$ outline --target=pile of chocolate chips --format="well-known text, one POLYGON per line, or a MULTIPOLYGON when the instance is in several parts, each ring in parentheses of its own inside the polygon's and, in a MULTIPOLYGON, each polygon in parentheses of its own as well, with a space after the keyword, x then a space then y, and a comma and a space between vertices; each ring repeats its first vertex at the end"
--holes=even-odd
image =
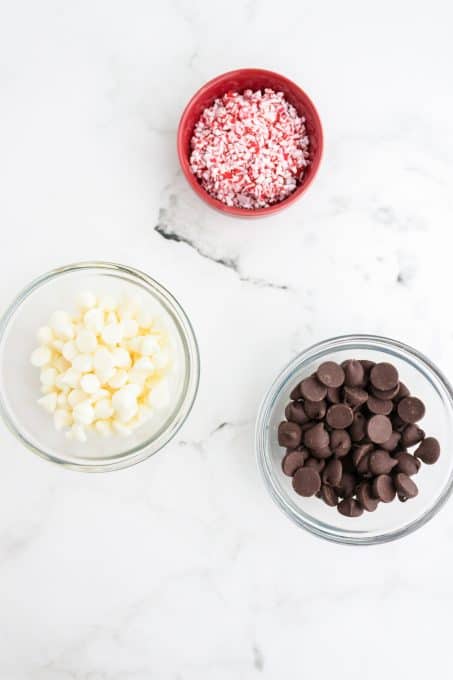
POLYGON ((425 433, 416 424, 425 415, 425 406, 419 398, 410 395, 408 388, 399 380, 398 371, 392 364, 350 359, 340 364, 330 361, 322 363, 314 374, 304 380, 293 389, 285 413, 287 420, 280 423, 278 430, 278 442, 287 450, 282 462, 283 472, 293 478, 293 489, 302 496, 317 496, 330 506, 336 506, 340 513, 349 517, 358 517, 365 511, 374 511, 380 502, 388 503, 398 497, 401 502, 417 496, 419 490, 412 478, 418 471, 422 462, 432 464, 438 460, 440 453, 439 442, 433 437, 425 437, 425 433), (418 445, 412 454, 408 448, 418 445))

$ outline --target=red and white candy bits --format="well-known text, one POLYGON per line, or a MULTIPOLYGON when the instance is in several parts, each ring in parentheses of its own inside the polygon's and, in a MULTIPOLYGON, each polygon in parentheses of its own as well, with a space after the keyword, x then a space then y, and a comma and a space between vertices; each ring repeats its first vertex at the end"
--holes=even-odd
POLYGON ((264 208, 284 200, 296 189, 309 162, 309 140, 305 126, 305 118, 299 116, 295 108, 287 102, 282 92, 266 89, 261 91, 228 92, 211 106, 205 109, 195 127, 191 143, 191 153, 190 162, 192 171, 208 194, 229 206, 250 209, 264 208))

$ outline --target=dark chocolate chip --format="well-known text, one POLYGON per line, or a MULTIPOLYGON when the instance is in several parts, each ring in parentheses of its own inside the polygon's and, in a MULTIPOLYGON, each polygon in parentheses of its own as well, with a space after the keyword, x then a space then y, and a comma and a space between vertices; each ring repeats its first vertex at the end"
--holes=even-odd
POLYGON ((320 474, 324 468, 326 464, 326 463, 325 459, 318 459, 313 457, 309 457, 306 461, 305 463, 305 467, 308 467, 317 470, 320 474))
POLYGON ((357 500, 353 498, 346 498, 338 503, 337 507, 339 512, 344 515, 348 517, 358 517, 363 514, 363 509, 357 500))
POLYGON ((418 488, 414 481, 405 473, 397 473, 394 477, 394 484, 397 491, 399 497, 410 498, 417 496, 418 492, 418 488))
POLYGON ((340 458, 348 454, 351 448, 351 438, 349 434, 346 430, 333 430, 330 434, 330 448, 332 452, 336 457, 340 458))
POLYGON ((341 401, 341 395, 340 388, 328 388, 327 391, 327 399, 330 403, 334 403, 334 404, 342 402, 341 401))
POLYGON ((377 363, 370 371, 370 381, 374 388, 378 390, 385 391, 395 388, 398 384, 399 378, 397 369, 391 364, 386 362, 377 363))
POLYGON ((319 401, 312 401, 305 399, 303 406, 304 410, 308 418, 314 420, 320 420, 324 418, 326 413, 327 407, 325 400, 319 401))
POLYGON ((370 453, 368 453, 362 457, 357 465, 356 470, 359 476, 363 478, 368 478, 372 476, 369 467, 370 453))
POLYGON ((378 415, 388 415, 392 412, 393 406, 393 402, 390 400, 382 400, 372 395, 368 396, 367 406, 371 413, 378 415))
POLYGON ((391 417, 392 425, 394 429, 395 430, 399 432, 403 431, 407 424, 401 419, 397 413, 392 413, 390 417, 391 417))
POLYGON ((379 390, 371 385, 371 393, 376 397, 382 400, 393 400, 398 393, 399 389, 399 385, 396 385, 393 389, 387 390, 379 390))
POLYGON ((374 361, 368 360, 360 360, 365 372, 365 376, 368 377, 371 370, 376 364, 374 361))
POLYGON ((316 450, 318 451, 323 449, 328 448, 330 439, 328 433, 325 429, 324 423, 318 423, 304 433, 304 442, 305 446, 312 450, 316 450))
POLYGON ((399 432, 393 431, 390 437, 387 441, 380 444, 380 447, 385 450, 390 451, 394 451, 397 447, 399 443, 401 438, 401 434, 399 432))
POLYGON ((373 496, 385 503, 393 501, 396 495, 396 491, 391 476, 387 474, 382 474, 376 477, 375 477, 372 483, 372 490, 373 496))
POLYGON ((344 384, 348 387, 360 387, 364 384, 365 371, 363 366, 360 361, 354 360, 347 360, 341 364, 345 374, 345 379, 344 384))
POLYGON ((315 495, 320 490, 321 484, 320 474, 313 468, 304 466, 304 467, 298 469, 293 478, 293 488, 300 496, 309 497, 315 495))
POLYGON ((312 450, 312 456, 318 459, 326 459, 332 456, 332 452, 329 446, 325 447, 324 447, 313 449, 312 450))
POLYGON ((367 422, 365 418, 361 412, 355 412, 354 415, 353 422, 349 430, 351 438, 353 442, 359 442, 363 440, 366 435, 366 428, 367 422))
POLYGON ((318 380, 324 385, 329 388, 337 388, 344 384, 345 374, 343 368, 335 362, 331 361, 327 361, 320 365, 316 373, 318 380))
POLYGON ((412 424, 422 419, 425 413, 425 407, 422 401, 416 397, 409 397, 404 398, 398 403, 397 410, 398 415, 404 422, 412 424))
POLYGON ((283 421, 279 424, 278 431, 278 441, 280 446, 292 448, 297 448, 301 442, 302 434, 300 426, 296 423, 283 421))
POLYGON ((339 485, 335 489, 338 495, 343 498, 349 497, 353 495, 356 487, 357 481, 356 477, 353 473, 343 471, 343 474, 339 485))
POLYGON ((309 418, 305 412, 303 404, 300 402, 295 401, 288 404, 285 410, 285 416, 288 421, 296 423, 300 425, 308 422, 309 418))
POLYGON ((425 464, 434 464, 438 459, 440 455, 440 447, 439 443, 437 439, 433 437, 426 437, 415 451, 414 455, 421 459, 425 464))
POLYGON ((294 387, 290 394, 290 399, 295 401, 301 399, 302 397, 301 392, 300 394, 299 384, 294 387))
POLYGON ((355 408, 359 407, 367 401, 368 397, 368 393, 364 389, 357 387, 344 387, 344 401, 352 407, 355 408))
POLYGON ((286 453, 282 461, 282 469, 284 473, 289 476, 293 476, 297 469, 303 466, 308 456, 306 450, 296 450, 298 449, 286 453))
POLYGON ((375 443, 380 444, 387 441, 392 433, 392 424, 388 417, 381 415, 375 415, 370 418, 367 424, 367 434, 370 440, 375 443))
POLYGON ((353 451, 352 456, 352 460, 356 469, 360 465, 361 461, 372 452, 374 448, 374 444, 363 444, 361 445, 355 445, 353 451))
POLYGON ((334 489, 330 486, 326 485, 321 485, 320 495, 321 499, 329 506, 333 507, 337 505, 338 501, 338 497, 334 489))
POLYGON ((397 464, 396 460, 392 458, 388 452, 382 449, 377 449, 370 454, 369 463, 369 468, 370 472, 374 475, 389 474, 392 470, 397 464))
POLYGON ((327 393, 327 389, 315 376, 311 376, 303 380, 300 384, 300 391, 304 399, 307 399, 311 401, 321 401, 326 397, 327 393))
POLYGON ((373 497, 371 491, 371 487, 370 483, 364 482, 357 487, 357 498, 364 510, 371 512, 375 511, 379 503, 379 500, 373 497))
POLYGON ((326 418, 328 425, 335 429, 344 429, 348 427, 352 424, 353 420, 353 411, 348 405, 344 404, 335 404, 331 405, 327 411, 326 418))
POLYGON ((400 381, 399 385, 399 389, 394 399, 395 402, 398 402, 402 399, 408 396, 410 396, 410 392, 406 385, 400 381))
POLYGON ((404 447, 410 447, 422 441, 425 437, 425 432, 415 424, 409 424, 403 429, 401 437, 401 442, 404 447))
POLYGON ((342 477, 343 472, 342 467, 340 460, 336 459, 331 459, 326 465, 323 471, 322 476, 322 480, 324 484, 328 484, 334 487, 336 487, 340 484, 342 477))
POLYGON ((410 476, 415 475, 418 471, 420 467, 420 461, 416 457, 411 454, 407 452, 402 451, 394 455, 394 457, 397 463, 395 470, 396 472, 400 472, 410 476))

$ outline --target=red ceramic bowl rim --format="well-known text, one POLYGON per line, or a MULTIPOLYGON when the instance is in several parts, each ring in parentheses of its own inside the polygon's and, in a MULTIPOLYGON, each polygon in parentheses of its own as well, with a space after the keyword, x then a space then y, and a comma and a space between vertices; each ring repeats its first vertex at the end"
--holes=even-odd
POLYGON ((254 68, 243 68, 224 73, 210 80, 197 90, 186 106, 180 119, 177 136, 177 150, 179 159, 184 175, 191 186, 200 198, 216 209, 231 215, 242 217, 255 217, 269 215, 288 207, 298 199, 308 188, 317 174, 323 153, 323 131, 318 112, 311 99, 296 83, 278 73, 264 69, 254 68), (239 77, 245 73, 250 76, 256 74, 267 76, 277 79, 298 91, 305 100, 312 106, 313 116, 319 131, 319 135, 316 154, 313 160, 310 174, 306 181, 297 187, 295 191, 282 201, 265 208, 258 208, 253 210, 228 206, 219 200, 214 198, 201 186, 191 170, 188 156, 183 141, 183 137, 187 119, 191 109, 202 94, 216 84, 220 84, 226 79, 239 77))

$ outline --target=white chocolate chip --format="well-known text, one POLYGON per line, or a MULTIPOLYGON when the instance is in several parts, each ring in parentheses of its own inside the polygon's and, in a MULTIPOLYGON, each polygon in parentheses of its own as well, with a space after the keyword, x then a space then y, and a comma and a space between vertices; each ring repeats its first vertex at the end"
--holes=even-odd
POLYGON ((137 335, 139 331, 139 327, 137 321, 133 319, 125 319, 123 322, 123 334, 124 338, 132 338, 137 335))
POLYGON ((96 334, 100 334, 104 326, 104 313, 101 309, 97 308, 93 308, 84 313, 84 324, 87 330, 94 332, 96 334))
POLYGON ((114 414, 114 410, 110 399, 104 399, 97 402, 94 408, 94 417, 97 421, 97 419, 104 419, 102 420, 109 419, 114 414))
POLYGON ((82 373, 87 373, 93 370, 93 357, 89 354, 84 354, 80 353, 74 358, 72 362, 72 366, 77 372, 82 373))
POLYGON ((83 353, 91 353, 95 351, 97 346, 97 340, 96 336, 92 331, 86 330, 80 330, 77 335, 76 340, 76 345, 79 351, 83 353))
POLYGON ((139 350, 142 355, 148 356, 153 354, 159 351, 160 346, 158 340, 155 336, 150 335, 146 335, 141 338, 139 346, 139 350))
POLYGON ((95 430, 104 437, 106 437, 111 436, 112 432, 112 426, 109 420, 97 420, 95 423, 95 430))
POLYGON ((43 345, 47 345, 50 344, 53 339, 53 334, 52 329, 48 326, 42 326, 42 327, 38 329, 37 335, 37 339, 39 343, 43 345))
POLYGON ((115 389, 119 389, 127 383, 128 379, 128 374, 125 370, 121 369, 117 369, 112 377, 109 379, 108 384, 111 387, 115 389))
POLYGON ((37 367, 42 367, 46 365, 50 362, 52 355, 51 351, 47 346, 43 346, 36 349, 32 352, 30 360, 32 364, 37 367))
POLYGON ((70 362, 77 356, 78 352, 76 345, 73 341, 67 341, 63 346, 62 350, 62 354, 65 359, 70 362))
POLYGON ((48 386, 54 386, 58 375, 58 371, 53 367, 49 367, 42 370, 40 374, 40 380, 43 385, 48 386))
POLYGON ((123 328, 122 324, 116 323, 108 323, 104 328, 102 332, 101 336, 104 342, 108 345, 113 345, 117 344, 122 340, 123 334, 123 328))
POLYGON ((75 422, 80 424, 87 425, 93 422, 94 416, 94 410, 88 399, 76 405, 73 411, 73 416, 75 422))
POLYGON ((60 408, 62 409, 57 409, 54 413, 54 422, 55 428, 60 432, 64 427, 68 427, 72 422, 72 417, 70 411, 66 409, 60 408))
POLYGON ((116 347, 112 352, 112 359, 114 367, 124 368, 128 368, 131 364, 131 360, 130 355, 128 351, 122 347, 116 347))
POLYGON ((86 400, 87 396, 85 392, 81 389, 73 389, 69 394, 67 398, 68 404, 73 408, 80 403, 86 400))
POLYGON ((83 291, 78 295, 77 300, 77 306, 81 309, 90 309, 96 306, 97 301, 96 297, 92 292, 88 291, 83 291))
POLYGON ((87 440, 85 429, 81 423, 76 423, 71 427, 72 438, 82 443, 86 442, 87 440))
POLYGON ((47 412, 52 413, 56 410, 57 402, 57 393, 53 391, 38 400, 38 404, 44 408, 47 412))
POLYGON ((93 394, 97 392, 101 387, 100 381, 96 375, 90 373, 83 376, 80 381, 80 385, 84 392, 88 394, 93 394))
POLYGON ((79 387, 81 377, 79 373, 72 368, 70 368, 63 374, 59 377, 63 384, 73 388, 79 387))

